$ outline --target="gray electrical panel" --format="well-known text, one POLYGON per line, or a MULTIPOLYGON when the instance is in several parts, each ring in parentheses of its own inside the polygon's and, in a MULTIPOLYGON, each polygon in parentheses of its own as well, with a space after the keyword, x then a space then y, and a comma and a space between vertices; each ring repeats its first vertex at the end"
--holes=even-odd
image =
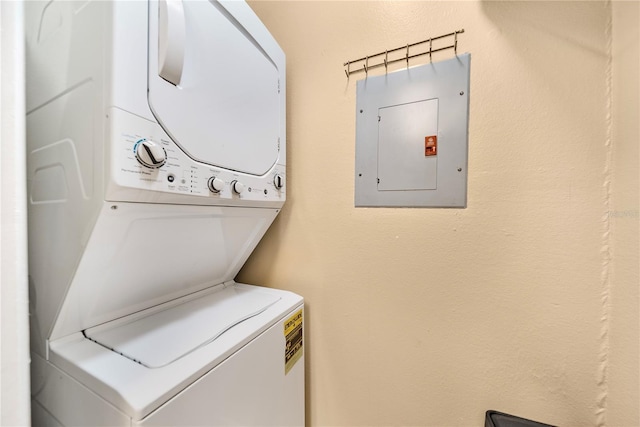
POLYGON ((470 54, 463 54, 449 60, 414 67, 380 76, 369 77, 357 83, 355 192, 355 206, 360 207, 466 207, 467 191, 467 178, 470 54))

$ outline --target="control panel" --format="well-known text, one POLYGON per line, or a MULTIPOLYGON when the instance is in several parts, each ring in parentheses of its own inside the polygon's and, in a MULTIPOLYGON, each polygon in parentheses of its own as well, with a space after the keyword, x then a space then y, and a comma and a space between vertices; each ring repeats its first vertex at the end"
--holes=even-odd
MULTIPOLYGON (((111 168, 113 181, 119 186, 142 190, 147 190, 217 199, 237 199, 251 201, 285 201, 285 165, 275 164, 268 173, 262 176, 256 176, 215 167, 215 159, 211 159, 212 165, 194 161, 167 135, 157 123, 148 120, 116 108, 112 108, 109 113, 111 124, 111 168)), ((215 143, 204 141, 199 141, 196 143, 215 143)))

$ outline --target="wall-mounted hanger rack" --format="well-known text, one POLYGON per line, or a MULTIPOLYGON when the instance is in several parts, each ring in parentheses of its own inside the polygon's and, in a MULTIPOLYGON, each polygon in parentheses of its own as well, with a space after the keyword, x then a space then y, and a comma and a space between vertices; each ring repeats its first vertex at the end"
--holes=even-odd
POLYGON ((404 46, 367 56, 355 60, 347 61, 342 65, 346 67, 345 72, 347 79, 352 74, 363 71, 368 74, 368 70, 383 66, 387 69, 389 64, 404 61, 409 65, 409 60, 413 58, 425 55, 428 55, 431 62, 433 53, 454 48, 454 53, 457 54, 458 34, 464 33, 464 28, 448 34, 442 35, 404 46), (433 42, 439 40, 443 39, 453 37, 453 44, 442 47, 433 48, 433 42), (410 48, 427 43, 429 43, 429 50, 418 53, 410 54, 410 48), (403 50, 405 51, 404 56, 390 60, 388 55, 403 50), (376 61, 382 61, 370 65, 370 59, 382 57, 376 61), (360 68, 354 69, 350 69, 353 64, 360 65, 360 68))

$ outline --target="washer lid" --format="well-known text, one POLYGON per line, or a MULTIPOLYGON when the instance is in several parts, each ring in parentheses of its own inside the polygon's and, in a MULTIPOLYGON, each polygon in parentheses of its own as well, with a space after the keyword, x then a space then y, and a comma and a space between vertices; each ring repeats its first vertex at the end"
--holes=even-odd
POLYGON ((280 151, 280 138, 284 138, 284 76, 285 62, 284 53, 245 2, 159 0, 150 2, 149 26, 148 91, 149 106, 158 122, 187 155, 199 162, 254 175, 264 175, 278 162, 280 151))
POLYGON ((114 327, 99 326, 85 330, 85 336, 95 342, 149 368, 161 368, 212 342, 225 332, 229 331, 236 325, 263 312, 281 299, 270 293, 231 286, 158 312, 153 312, 143 317, 132 315, 133 320, 114 327))

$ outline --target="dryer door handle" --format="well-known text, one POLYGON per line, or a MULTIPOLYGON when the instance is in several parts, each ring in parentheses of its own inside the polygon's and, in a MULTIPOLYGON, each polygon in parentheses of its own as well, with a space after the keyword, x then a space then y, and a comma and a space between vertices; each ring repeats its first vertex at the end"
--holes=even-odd
POLYGON ((180 83, 183 69, 184 59, 184 53, 186 34, 186 28, 184 8, 182 0, 160 0, 159 5, 158 53, 159 61, 158 66, 159 72, 159 76, 176 86, 180 83))

